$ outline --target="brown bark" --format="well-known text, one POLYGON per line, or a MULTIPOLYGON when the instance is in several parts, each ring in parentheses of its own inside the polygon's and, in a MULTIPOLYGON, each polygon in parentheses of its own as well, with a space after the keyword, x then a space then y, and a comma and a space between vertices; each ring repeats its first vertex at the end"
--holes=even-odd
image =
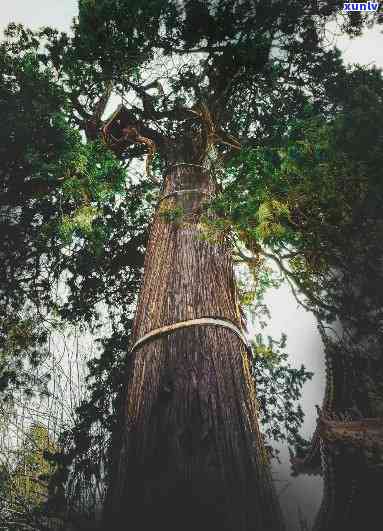
MULTIPOLYGON (((176 331, 140 346, 131 356, 129 363, 123 439, 116 475, 109 493, 105 513, 108 528, 148 531, 154 527, 171 531, 226 531, 271 531, 283 529, 281 513, 271 480, 269 465, 258 426, 255 390, 244 345, 232 331, 214 326, 199 326, 176 331)), ((144 277, 137 308, 133 330, 133 342, 151 330, 180 321, 201 317, 227 318, 240 327, 240 322, 230 250, 223 242, 212 243, 201 238, 200 207, 206 195, 195 192, 167 197, 159 204, 152 227, 146 256, 144 277), (181 222, 168 222, 160 212, 169 205, 180 207, 185 211, 181 222)), ((214 194, 215 185, 208 173, 195 166, 178 165, 169 168, 162 194, 166 195, 175 190, 196 189, 214 194)))

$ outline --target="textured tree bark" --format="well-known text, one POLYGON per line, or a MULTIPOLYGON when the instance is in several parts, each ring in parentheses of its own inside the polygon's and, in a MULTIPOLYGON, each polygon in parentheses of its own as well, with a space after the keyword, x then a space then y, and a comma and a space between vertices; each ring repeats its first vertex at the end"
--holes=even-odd
MULTIPOLYGON (((134 351, 129 362, 123 440, 116 474, 105 507, 105 519, 110 530, 126 529, 148 531, 154 527, 168 530, 251 531, 271 531, 284 529, 278 501, 272 484, 269 466, 258 425, 255 390, 244 345, 231 330, 212 326, 198 326, 173 332, 144 344, 134 351)), ((217 317, 227 319, 241 327, 230 250, 223 242, 206 241, 201 236, 201 204, 207 193, 214 193, 215 185, 209 174, 200 167, 180 164, 169 168, 162 195, 183 189, 197 189, 201 191, 169 196, 160 203, 152 225, 146 257, 143 283, 139 297, 133 330, 134 341, 155 328, 198 317, 217 317), (170 205, 183 209, 183 220, 169 221, 160 213, 170 205)))

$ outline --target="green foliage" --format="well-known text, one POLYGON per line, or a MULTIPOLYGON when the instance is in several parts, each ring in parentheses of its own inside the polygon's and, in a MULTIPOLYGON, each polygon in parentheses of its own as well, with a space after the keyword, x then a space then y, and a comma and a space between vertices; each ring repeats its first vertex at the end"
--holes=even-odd
POLYGON ((286 345, 286 336, 282 335, 281 339, 277 341, 268 336, 266 344, 261 334, 258 334, 253 345, 254 360, 252 364, 253 372, 256 382, 257 397, 260 413, 260 419, 269 452, 273 457, 278 457, 279 450, 273 448, 272 443, 285 441, 291 445, 296 445, 300 439, 299 430, 303 422, 304 414, 299 402, 304 383, 312 378, 313 373, 307 371, 303 365, 298 369, 292 367, 288 361, 289 355, 283 351, 286 345))
MULTIPOLYGON (((0 370, 1 392, 19 387, 29 389, 38 381, 31 376, 29 368, 45 355, 44 344, 49 328, 44 321, 54 308, 63 319, 69 317, 70 298, 61 314, 57 305, 54 285, 70 271, 68 285, 77 293, 87 286, 90 292, 88 299, 97 292, 98 302, 106 300, 100 289, 104 286, 102 280, 87 278, 87 268, 100 265, 104 256, 114 270, 110 282, 112 289, 105 295, 110 302, 114 296, 116 275, 124 276, 127 296, 123 308, 131 304, 141 272, 143 247, 147 219, 144 215, 145 209, 133 187, 130 195, 125 192, 126 168, 100 140, 84 143, 79 130, 71 125, 70 98, 51 67, 38 52, 39 40, 30 32, 19 26, 10 26, 9 33, 11 40, 3 42, 0 47, 0 112, 3 120, 0 138, 1 211, 0 224, 2 235, 0 246, 0 281, 1 357, 0 370), (38 342, 32 341, 31 346, 18 346, 8 336, 15 327, 22 327, 26 317, 34 315, 44 332, 38 342), (112 225, 114 216, 121 235, 117 237, 127 244, 122 246, 109 240, 116 232, 112 225), (69 257, 78 255, 82 277, 80 286, 77 282, 79 273, 69 257), (125 254, 128 246, 132 252, 128 259, 125 254), (121 225, 123 217, 131 227, 121 225), (136 210, 141 213, 134 220, 136 210), (128 235, 130 229, 132 236, 131 242, 128 235)), ((75 304, 85 318, 98 312, 90 305, 86 314, 84 297, 75 304)), ((150 188, 144 183, 138 188, 145 193, 150 188)), ((95 276, 100 276, 107 265, 96 271, 95 276)))
MULTIPOLYGON (((119 430, 123 408, 123 391, 126 384, 126 346, 129 342, 131 320, 125 322, 126 330, 121 333, 115 332, 111 337, 98 340, 101 352, 100 357, 90 361, 88 365, 89 371, 87 378, 89 394, 88 398, 81 403, 76 412, 77 416, 76 424, 61 435, 67 459, 63 464, 65 470, 70 465, 72 469, 71 482, 76 485, 95 477, 97 481, 101 482, 99 468, 101 461, 105 467, 105 474, 102 479, 104 489, 110 476, 116 443, 121 435, 119 430)), ((61 456, 57 455, 60 463, 61 456)), ((72 489, 74 493, 77 489, 72 489)))
POLYGON ((160 211, 160 214, 163 219, 169 223, 171 223, 180 224, 184 215, 184 209, 180 206, 163 206, 160 211))
POLYGON ((243 266, 237 268, 236 275, 236 282, 239 298, 241 305, 248 315, 253 323, 257 322, 257 326, 263 328, 267 325, 267 321, 264 321, 263 318, 271 318, 270 313, 267 307, 264 303, 264 297, 267 291, 271 288, 278 288, 283 281, 283 277, 276 273, 271 267, 266 264, 263 259, 253 261, 244 268, 243 266))
POLYGON ((16 467, 12 474, 10 479, 12 484, 11 493, 12 497, 25 499, 30 505, 38 505, 46 500, 48 493, 47 481, 54 471, 54 467, 45 458, 44 453, 48 451, 53 452, 56 448, 49 435, 48 431, 45 426, 37 425, 33 425, 27 433, 21 449, 17 451, 18 455, 16 467))
POLYGON ((10 401, 16 388, 20 388, 30 397, 38 386, 40 394, 47 394, 47 384, 49 380, 49 373, 35 374, 33 370, 38 366, 42 358, 46 353, 45 345, 47 338, 47 333, 45 328, 40 325, 38 320, 30 318, 22 319, 8 317, 4 317, 0 322, 1 327, 0 340, 0 391, 3 401, 10 401), (27 361, 27 369, 24 370, 25 358, 27 361))
POLYGON ((14 450, 13 462, 2 466, 0 484, 3 495, 0 502, 1 513, 0 520, 0 525, 7 529, 24 529, 26 525, 33 529, 34 524, 38 526, 39 514, 43 512, 45 504, 48 498, 50 478, 54 475, 56 466, 45 457, 46 452, 54 452, 57 448, 46 427, 40 424, 34 424, 28 429, 19 447, 14 450))
POLYGON ((162 0, 152 0, 143 2, 138 0, 123 0, 118 2, 109 0, 96 1, 90 0, 79 0, 79 18, 75 26, 75 36, 74 40, 76 59, 80 58, 86 67, 90 65, 108 79, 112 78, 117 75, 120 82, 123 74, 128 76, 137 71, 137 67, 152 58, 160 27, 167 3, 162 0))
POLYGON ((96 324, 101 310, 107 314, 114 329, 125 330, 124 321, 132 314, 133 306, 141 279, 147 235, 147 224, 152 211, 151 200, 145 202, 145 196, 150 197, 151 183, 143 181, 139 184, 131 187, 125 192, 124 201, 107 203, 100 207, 91 225, 91 231, 85 231, 76 226, 77 238, 72 241, 70 255, 59 251, 58 260, 57 279, 65 271, 70 272, 65 281, 70 291, 58 310, 63 319, 75 323, 81 321, 88 324, 96 324))
MULTIPOLYGON (((379 242, 379 205, 382 195, 380 172, 382 118, 381 114, 382 82, 380 72, 357 69, 346 76, 350 83, 350 87, 338 113, 330 120, 316 117, 291 122, 289 131, 280 147, 244 150, 233 164, 231 178, 220 197, 214 202, 216 213, 225 212, 224 220, 231 223, 238 236, 251 248, 268 248, 279 259, 286 257, 286 265, 306 295, 310 292, 314 295, 313 303, 323 300, 322 311, 327 308, 324 300, 326 288, 324 278, 332 285, 330 275, 332 268, 344 268, 357 260, 351 242, 355 242, 354 234, 358 234, 358 241, 365 244, 364 250, 358 248, 359 261, 379 242)), ((327 306, 328 311, 334 305, 329 299, 327 306)))
MULTIPOLYGON (((296 446, 302 442, 299 432, 303 422, 304 414, 299 402, 304 384, 314 375, 303 366, 298 369, 291 366, 290 359, 294 357, 286 352, 287 337, 284 333, 278 341, 269 336, 265 339, 262 333, 258 333, 252 344, 253 357, 251 361, 252 370, 255 380, 261 427, 269 455, 278 459, 279 450, 275 447, 275 443, 280 443, 285 441, 290 445, 296 446)), ((264 329, 272 318, 270 311, 264 301, 264 296, 269 288, 278 288, 283 280, 280 275, 261 260, 254 269, 242 267, 237 275, 239 292, 243 308, 249 321, 255 329, 260 330, 264 329)))
POLYGON ((76 151, 68 162, 62 177, 62 191, 64 199, 69 199, 81 201, 101 203, 113 199, 115 194, 123 194, 126 175, 126 171, 108 148, 100 142, 89 142, 86 144, 79 144, 76 151))
POLYGON ((66 242, 71 241, 74 233, 77 229, 81 234, 88 235, 92 233, 92 221, 96 218, 97 214, 97 210, 93 207, 84 205, 74 212, 71 218, 67 216, 63 216, 61 224, 59 228, 59 233, 62 240, 66 242))

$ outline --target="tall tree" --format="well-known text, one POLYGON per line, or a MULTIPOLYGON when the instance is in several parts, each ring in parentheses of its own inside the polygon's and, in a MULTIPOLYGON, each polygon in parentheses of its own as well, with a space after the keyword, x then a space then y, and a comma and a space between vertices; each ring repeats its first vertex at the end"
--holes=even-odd
MULTIPOLYGON (((120 455, 116 463, 106 510, 106 520, 117 528, 124 516, 146 528, 161 521, 171 528, 202 526, 232 528, 281 528, 281 519, 270 484, 269 472, 257 427, 256 408, 247 366, 246 351, 231 330, 203 325, 160 334, 162 327, 203 317, 218 317, 241 327, 229 250, 225 237, 213 241, 203 237, 203 205, 205 196, 213 196, 217 190, 216 168, 242 146, 273 142, 282 135, 286 126, 282 119, 303 113, 308 98, 301 86, 311 84, 313 105, 325 112, 326 100, 313 96, 325 75, 339 68, 338 54, 322 50, 317 15, 336 13, 336 7, 303 5, 299 7, 277 3, 267 12, 259 3, 212 3, 188 2, 184 6, 162 3, 156 35, 151 35, 151 51, 156 50, 155 59, 165 61, 165 69, 149 77, 146 70, 137 71, 137 81, 117 76, 115 88, 128 93, 127 109, 104 127, 105 136, 119 153, 133 151, 137 144, 157 150, 164 170, 160 201, 151 231, 145 264, 145 273, 133 328, 133 343, 153 331, 158 334, 137 347, 130 356, 120 455), (167 70, 176 56, 181 63, 185 53, 189 61, 169 77, 167 70), (245 95, 247 110, 241 107, 245 95)), ((83 2, 81 6, 78 39, 98 27, 97 40, 104 42, 109 54, 100 51, 103 73, 117 66, 109 64, 120 39, 137 24, 141 36, 144 20, 152 30, 151 19, 118 17, 122 4, 102 3, 96 6, 83 2)), ((131 47, 132 31, 126 46, 131 47)))
MULTIPOLYGON (((258 426, 255 393, 249 369, 248 349, 237 334, 242 325, 232 267, 232 248, 224 231, 216 237, 209 233, 205 202, 220 190, 220 175, 234 154, 245 147, 276 144, 286 133, 290 119, 306 114, 309 101, 317 113, 330 113, 332 106, 330 89, 335 83, 334 75, 342 69, 338 53, 323 47, 325 23, 336 15, 343 2, 275 1, 266 9, 262 1, 229 1, 203 2, 82 0, 73 39, 47 28, 37 35, 47 43, 45 51, 39 50, 37 38, 16 27, 9 34, 20 38, 14 49, 25 56, 25 49, 32 49, 34 60, 56 77, 71 108, 68 123, 84 130, 91 150, 100 134, 120 160, 129 161, 148 153, 147 170, 153 182, 159 182, 160 193, 146 253, 145 271, 133 327, 131 347, 146 334, 180 322, 194 325, 149 338, 130 352, 120 428, 113 447, 119 449, 111 476, 105 517, 108 527, 123 528, 128 520, 146 530, 156 524, 172 529, 200 526, 215 529, 282 529, 283 523, 271 481, 269 465, 258 426), (111 119, 103 122, 103 115, 112 92, 120 95, 125 104, 111 119), (212 322, 192 322, 200 317, 216 320, 212 322), (152 160, 158 171, 150 169, 152 160)), ((87 211, 76 211, 65 231, 81 225, 84 232, 92 215, 88 186, 105 158, 101 162, 93 158, 92 173, 78 158, 73 173, 64 175, 63 189, 80 191, 87 211)), ((363 20, 354 16, 344 22, 350 31, 359 31, 363 20)), ((68 206, 73 215, 73 197, 68 206)), ((111 173, 102 172, 102 181, 111 173)))

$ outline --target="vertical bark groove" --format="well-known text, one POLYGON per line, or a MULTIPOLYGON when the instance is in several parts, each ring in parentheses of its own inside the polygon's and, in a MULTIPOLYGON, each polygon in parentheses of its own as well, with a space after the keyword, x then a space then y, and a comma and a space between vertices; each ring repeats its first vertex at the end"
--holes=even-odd
MULTIPOLYGON (((181 329, 143 344, 133 352, 129 364, 124 433, 118 469, 109 497, 105 514, 112 529, 127 529, 148 531, 154 526, 169 530, 250 531, 283 530, 281 514, 272 484, 269 467, 258 426, 256 397, 245 346, 233 332, 224 328, 202 326, 181 329)), ((164 199, 157 212, 152 227, 145 262, 145 271, 133 328, 133 342, 155 328, 198 317, 221 317, 240 325, 233 270, 229 248, 223 242, 213 243, 202 239, 199 223, 200 209, 204 194, 186 193, 164 199), (185 216, 180 223, 166 221, 160 211, 165 200, 167 204, 181 206, 185 216)), ((208 173, 192 166, 176 166, 169 170, 163 192, 164 196, 175 190, 194 188, 213 193, 215 186, 208 173)))

